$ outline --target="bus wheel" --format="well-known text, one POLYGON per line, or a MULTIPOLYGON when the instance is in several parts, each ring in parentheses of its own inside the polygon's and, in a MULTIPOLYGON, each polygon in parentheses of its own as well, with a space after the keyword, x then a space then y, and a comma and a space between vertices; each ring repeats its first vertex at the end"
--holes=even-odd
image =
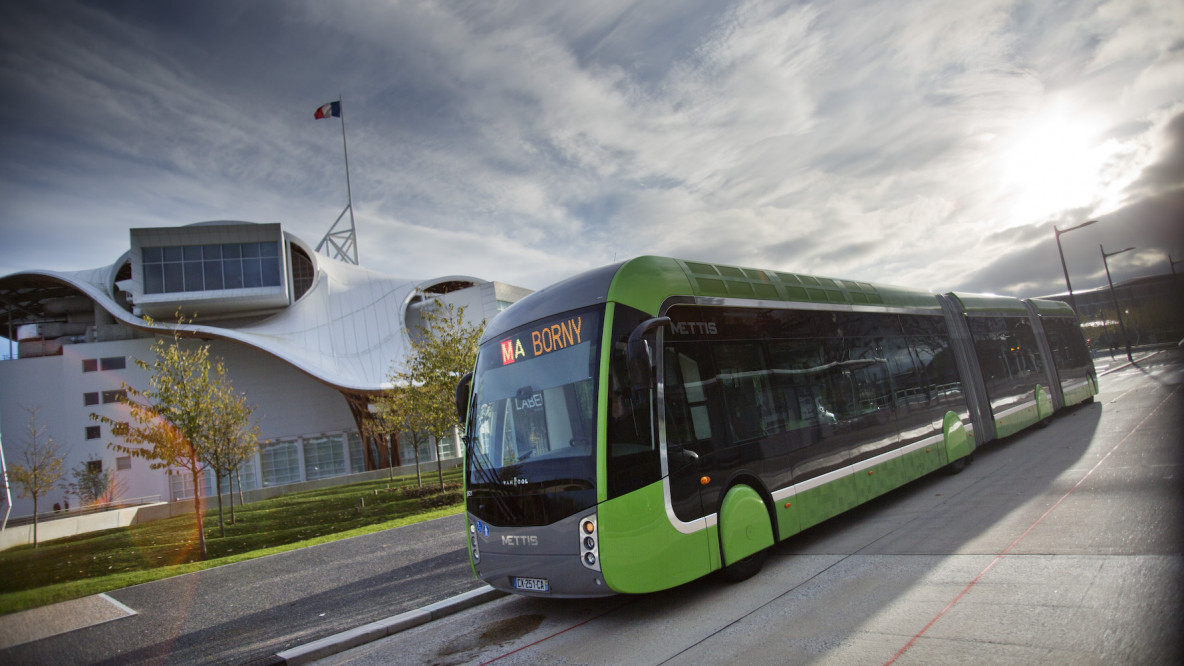
POLYGON ((766 549, 757 552, 732 564, 720 570, 720 576, 725 580, 729 582, 739 582, 747 579, 755 575, 761 570, 768 555, 768 550, 766 549))
POLYGON ((962 471, 972 462, 973 454, 964 456, 948 464, 944 469, 944 470, 947 475, 956 475, 962 471))

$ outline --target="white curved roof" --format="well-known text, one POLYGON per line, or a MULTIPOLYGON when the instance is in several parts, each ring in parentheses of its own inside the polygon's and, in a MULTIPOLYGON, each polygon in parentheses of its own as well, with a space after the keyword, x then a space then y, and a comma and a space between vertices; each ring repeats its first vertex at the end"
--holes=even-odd
MULTIPOLYGON (((181 331, 198 337, 231 340, 249 345, 283 360, 327 384, 341 389, 363 392, 379 391, 390 387, 387 377, 393 360, 402 357, 408 349, 405 333, 404 315, 407 305, 417 289, 440 283, 441 279, 422 281, 392 277, 320 255, 316 257, 315 282, 300 300, 262 321, 234 327, 196 324, 182 326, 181 331)), ((172 330, 176 325, 149 322, 130 313, 116 302, 109 289, 120 262, 112 266, 73 272, 25 271, 11 275, 4 279, 32 276, 51 278, 73 286, 98 303, 120 322, 142 330, 172 330)), ((480 284, 486 281, 464 276, 451 276, 480 284)))

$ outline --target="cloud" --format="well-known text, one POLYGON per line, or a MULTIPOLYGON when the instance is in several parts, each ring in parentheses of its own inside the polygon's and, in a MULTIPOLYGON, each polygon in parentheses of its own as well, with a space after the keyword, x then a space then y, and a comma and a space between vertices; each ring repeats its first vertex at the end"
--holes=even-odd
MULTIPOLYGON (((175 9, 149 2, 9 4, 0 9, 0 83, 15 102, 0 109, 0 273, 30 266, 77 269, 79 257, 122 253, 130 226, 172 226, 206 219, 276 221, 314 245, 347 203, 338 121, 312 121, 312 109, 342 93, 362 263, 376 270, 417 278, 459 271, 536 288, 575 272, 645 252, 937 289, 1056 291, 1059 272, 1052 229, 1099 217, 1104 223, 1063 237, 1067 260, 1084 283, 1096 279, 1097 241, 1116 228, 1132 235, 1170 226, 1173 182, 1179 185, 1183 12, 1171 2, 1096 1, 1063 5, 842 0, 824 5, 777 1, 655 3, 282 3, 213 1, 175 9), (73 252, 54 241, 69 234, 91 252, 73 252)), ((1138 244, 1140 252, 1115 258, 1121 270, 1167 252, 1164 235, 1133 238, 1117 233, 1114 243, 1138 244)))

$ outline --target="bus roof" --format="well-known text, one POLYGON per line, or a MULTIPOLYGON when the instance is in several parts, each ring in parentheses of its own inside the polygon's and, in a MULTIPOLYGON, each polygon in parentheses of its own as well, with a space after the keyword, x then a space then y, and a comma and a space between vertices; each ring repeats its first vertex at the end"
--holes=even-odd
POLYGON ((960 302, 965 313, 969 315, 978 315, 999 314, 1028 316, 1028 310, 1022 301, 1012 297, 991 294, 951 293, 960 302))
POLYGON ((608 299, 654 313, 668 297, 683 295, 722 298, 797 302, 857 306, 887 306, 941 310, 934 294, 925 291, 832 278, 643 255, 621 265, 612 283, 608 299))
POLYGON ((1075 313, 1071 307, 1066 303, 1058 300, 1042 299, 1027 299, 1027 302, 1031 303, 1040 315, 1045 316, 1060 316, 1075 317, 1075 313))

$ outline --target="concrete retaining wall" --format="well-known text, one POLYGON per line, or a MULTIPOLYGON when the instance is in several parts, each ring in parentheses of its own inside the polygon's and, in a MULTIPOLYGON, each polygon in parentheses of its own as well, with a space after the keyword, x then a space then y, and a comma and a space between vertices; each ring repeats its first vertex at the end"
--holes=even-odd
MULTIPOLYGON (((160 519, 193 513, 193 499, 172 502, 162 502, 100 512, 45 520, 38 523, 37 535, 39 543, 85 533, 145 523, 160 519)), ((411 475, 415 473, 415 465, 405 465, 391 470, 383 469, 293 484, 244 491, 243 498, 249 503, 287 494, 385 478, 411 475)), ((33 524, 7 526, 0 534, 0 550, 33 543, 33 524)), ((436 466, 434 462, 420 465, 425 485, 436 484, 436 466)), ((443 469, 451 469, 461 464, 461 458, 442 461, 443 469)), ((218 507, 216 497, 203 498, 207 511, 218 507)), ((224 509, 229 510, 230 494, 223 494, 224 509)))

